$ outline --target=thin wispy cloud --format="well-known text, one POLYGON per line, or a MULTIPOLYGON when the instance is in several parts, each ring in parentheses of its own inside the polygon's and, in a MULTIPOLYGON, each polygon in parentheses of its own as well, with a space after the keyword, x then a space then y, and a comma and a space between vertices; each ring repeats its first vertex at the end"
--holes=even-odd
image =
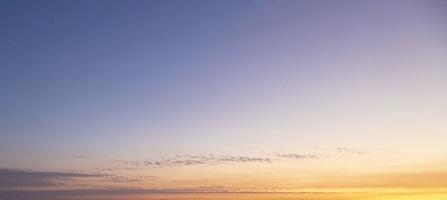
POLYGON ((275 156, 283 158, 286 158, 300 160, 310 160, 329 159, 339 159, 346 158, 350 156, 363 156, 371 153, 364 150, 358 148, 344 147, 337 147, 337 148, 324 151, 322 151, 315 153, 276 153, 275 156))
POLYGON ((344 154, 350 154, 359 155, 363 155, 367 154, 367 152, 359 149, 357 148, 340 147, 337 148, 332 150, 334 152, 344 154))
POLYGON ((330 157, 326 154, 299 154, 289 153, 287 154, 276 154, 276 156, 286 158, 296 159, 300 160, 315 159, 322 159, 330 157))
POLYGON ((75 156, 74 157, 74 158, 81 159, 89 159, 89 156, 83 155, 77 155, 75 156))
POLYGON ((178 155, 173 157, 163 159, 153 160, 155 159, 126 161, 114 160, 113 162, 124 166, 130 169, 134 168, 151 167, 161 168, 168 167, 190 166, 199 165, 213 165, 232 164, 255 163, 269 163, 273 162, 272 158, 268 157, 254 156, 245 156, 223 155, 178 155))
MULTIPOLYGON (((202 165, 228 165, 252 163, 263 163, 267 164, 281 161, 277 158, 283 158, 299 160, 310 160, 333 159, 339 159, 346 158, 350 155, 361 156, 370 154, 357 148, 343 147, 337 147, 339 148, 313 153, 278 153, 254 156, 238 155, 218 155, 214 154, 204 155, 193 155, 189 154, 172 156, 167 158, 155 159, 129 160, 112 160, 111 162, 115 168, 119 166, 122 170, 130 170, 146 168, 157 168, 176 167, 202 165)), ((112 170, 113 168, 108 168, 105 170, 112 170)))
POLYGON ((143 175, 137 176, 124 176, 120 175, 111 174, 109 175, 105 175, 103 180, 102 178, 103 183, 104 182, 108 182, 123 183, 138 183, 149 182, 158 180, 158 177, 154 176, 141 176, 143 175))

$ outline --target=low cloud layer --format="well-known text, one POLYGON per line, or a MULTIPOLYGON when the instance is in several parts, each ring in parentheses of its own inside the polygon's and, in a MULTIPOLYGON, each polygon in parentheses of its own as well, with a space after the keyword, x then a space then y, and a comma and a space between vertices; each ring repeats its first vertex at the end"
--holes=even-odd
POLYGON ((118 197, 129 198, 129 196, 148 196, 160 194, 188 194, 211 193, 255 193, 254 188, 219 186, 210 186, 208 187, 186 187, 164 188, 114 188, 92 189, 79 189, 45 190, 10 190, 0 189, 0 199, 17 200, 45 200, 78 199, 110 199, 110 197, 118 197))
POLYGON ((53 186, 68 186, 73 184, 73 181, 93 182, 102 183, 140 183, 144 182, 153 181, 158 178, 154 176, 125 176, 116 174, 90 173, 77 173, 67 172, 35 171, 16 169, 0 169, 0 189, 13 189, 36 188, 45 188, 53 186))
POLYGON ((55 172, 43 172, 31 171, 15 169, 0 169, 0 188, 23 187, 31 187, 40 186, 38 187, 47 186, 53 186, 62 184, 62 182, 72 179, 79 178, 88 178, 103 177, 104 175, 95 174, 77 173, 55 172))
MULTIPOLYGON (((426 192, 442 194, 447 194, 444 185, 447 185, 447 172, 443 169, 432 171, 424 171, 394 172, 374 174, 365 174, 361 175, 357 174, 336 174, 325 178, 323 182, 309 182, 295 185, 289 188, 285 188, 276 186, 266 186, 262 187, 240 186, 236 187, 226 186, 208 186, 184 187, 180 186, 171 188, 107 188, 95 189, 91 188, 81 189, 61 189, 55 190, 51 189, 43 190, 22 190, 0 189, 0 199, 11 200, 71 200, 75 199, 96 200, 119 199, 133 199, 133 197, 144 197, 144 199, 157 199, 157 195, 194 194, 194 197, 201 193, 213 194, 230 193, 248 193, 252 194, 261 193, 269 193, 273 194, 282 193, 288 193, 289 189, 294 190, 293 195, 304 194, 314 195, 315 194, 338 194, 334 191, 340 191, 352 189, 361 190, 367 188, 361 195, 366 195, 368 190, 374 188, 376 192, 380 192, 384 194, 393 194, 404 189, 417 191, 422 193, 426 192), (298 189, 297 191, 293 187, 298 189)), ((72 176, 79 177, 75 174, 68 174, 62 173, 54 176, 70 177, 72 176)), ((320 199, 316 196, 307 196, 301 199, 320 199)), ((51 171, 50 176, 54 175, 51 171)))
MULTIPOLYGON (((29 190, 25 191, 0 190, 0 199, 17 200, 46 200, 79 199, 98 200, 114 199, 132 199, 139 196, 139 197, 144 196, 144 199, 158 199, 156 195, 194 194, 195 197, 200 194, 260 194, 280 194, 277 192, 267 191, 255 191, 254 188, 217 186, 210 187, 184 187, 159 189, 147 188, 149 189, 133 188, 122 188, 100 189, 80 189, 58 190, 45 190, 33 191, 29 190)), ((336 194, 332 192, 296 192, 293 194, 336 194)))

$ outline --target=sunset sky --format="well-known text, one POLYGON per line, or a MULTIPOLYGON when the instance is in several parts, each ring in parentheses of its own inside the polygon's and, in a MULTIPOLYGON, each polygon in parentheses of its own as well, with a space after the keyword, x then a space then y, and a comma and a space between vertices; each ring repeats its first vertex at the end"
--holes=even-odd
POLYGON ((0 0, 0 200, 231 200, 447 200, 447 1, 423 0, 321 0, 297 1, 171 0, 162 1, 118 0, 0 0))

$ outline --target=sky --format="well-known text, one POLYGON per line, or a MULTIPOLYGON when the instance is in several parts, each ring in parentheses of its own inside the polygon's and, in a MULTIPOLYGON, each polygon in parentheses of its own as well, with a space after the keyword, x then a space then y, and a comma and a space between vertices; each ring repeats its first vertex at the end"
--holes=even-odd
POLYGON ((209 199, 264 200, 320 199, 439 200, 447 197, 447 2, 439 0, 352 1, 348 0, 287 1, 283 0, 202 1, 78 0, 52 1, 0 0, 0 199, 91 199, 126 199, 205 200, 209 199))

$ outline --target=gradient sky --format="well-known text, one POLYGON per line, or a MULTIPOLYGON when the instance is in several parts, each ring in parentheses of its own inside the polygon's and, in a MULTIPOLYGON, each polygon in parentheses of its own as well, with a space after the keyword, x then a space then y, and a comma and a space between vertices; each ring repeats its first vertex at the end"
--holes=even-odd
POLYGON ((0 198, 44 198, 106 196, 110 199, 133 194, 134 199, 151 198, 188 199, 192 198, 233 199, 255 199, 261 197, 255 192, 281 192, 289 197, 265 197, 260 198, 299 199, 316 192, 314 199, 379 199, 376 193, 389 192, 381 199, 413 199, 447 198, 447 45, 447 2, 424 0, 368 1, 135 1, 10 1, 0 0, 0 198), (227 196, 230 192, 250 192, 243 197, 227 196), (211 197, 187 196, 197 192, 208 192, 211 197), (37 194, 30 192, 37 189, 44 192, 37 194))

